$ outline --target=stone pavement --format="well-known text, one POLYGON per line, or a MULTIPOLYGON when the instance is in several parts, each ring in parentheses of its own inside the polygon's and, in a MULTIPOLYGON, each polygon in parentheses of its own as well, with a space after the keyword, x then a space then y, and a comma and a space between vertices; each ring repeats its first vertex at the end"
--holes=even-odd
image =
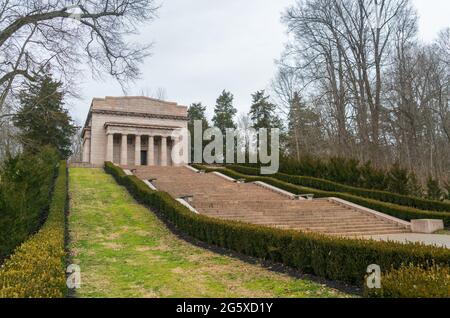
POLYGON ((450 249, 450 235, 425 234, 402 233, 400 234, 392 234, 376 235, 364 236, 363 238, 367 239, 371 239, 379 241, 391 241, 403 243, 422 243, 426 245, 435 245, 440 247, 444 247, 450 249))

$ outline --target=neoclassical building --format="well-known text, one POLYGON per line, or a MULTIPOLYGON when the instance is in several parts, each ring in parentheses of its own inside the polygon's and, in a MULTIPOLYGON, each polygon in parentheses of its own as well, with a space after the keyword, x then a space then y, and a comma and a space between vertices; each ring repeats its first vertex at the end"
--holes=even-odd
POLYGON ((176 103, 162 101, 146 97, 108 97, 104 98, 94 98, 91 105, 82 134, 83 142, 83 162, 98 166, 102 166, 106 160, 122 165, 131 166, 151 166, 155 165, 164 166, 172 166, 176 162, 180 165, 188 162, 188 151, 183 150, 188 147, 187 128, 187 107, 181 106, 176 103), (177 143, 180 149, 177 161, 171 157, 172 149, 177 143))

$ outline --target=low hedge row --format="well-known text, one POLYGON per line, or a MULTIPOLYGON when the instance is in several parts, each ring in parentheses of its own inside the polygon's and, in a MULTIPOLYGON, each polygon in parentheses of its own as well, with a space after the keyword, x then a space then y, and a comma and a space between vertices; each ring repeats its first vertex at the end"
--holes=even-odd
POLYGON ((318 198, 336 197, 362 206, 371 209, 396 217, 403 220, 410 221, 416 219, 440 219, 444 221, 445 226, 450 226, 450 213, 426 211, 379 201, 345 193, 324 191, 300 186, 282 181, 271 177, 254 176, 250 176, 225 168, 210 168, 200 165, 193 165, 193 167, 209 172, 221 170, 220 172, 230 177, 237 179, 244 179, 248 182, 258 181, 262 181, 271 185, 295 194, 313 194, 318 198))
POLYGON ((359 285, 363 282, 368 264, 379 264, 382 269, 399 268, 404 262, 415 264, 433 264, 450 265, 450 250, 416 244, 405 245, 396 243, 332 238, 324 235, 283 230, 238 222, 217 219, 193 213, 175 200, 167 193, 151 190, 143 181, 134 176, 128 176, 118 167, 110 163, 106 163, 105 171, 111 174, 119 184, 124 185, 136 200, 158 212, 167 220, 186 234, 208 244, 225 248, 247 255, 280 263, 320 277, 359 285))
POLYGON ((59 174, 56 181, 49 213, 47 220, 39 232, 30 238, 17 248, 12 255, 8 258, 0 269, 0 298, 60 298, 65 296, 66 292, 65 263, 64 235, 65 227, 65 209, 67 194, 67 181, 66 162, 61 162, 58 169, 59 174))
MULTIPOLYGON (((333 192, 342 192, 351 194, 384 202, 392 203, 398 205, 416 208, 416 209, 443 212, 450 212, 450 203, 402 195, 385 191, 366 189, 354 187, 327 180, 310 177, 292 175, 281 173, 277 173, 271 176, 271 177, 279 180, 297 185, 333 192)), ((255 176, 260 176, 260 169, 256 168, 237 165, 226 165, 227 168, 243 174, 255 176)))
POLYGON ((365 289, 365 296, 373 298, 450 298, 450 267, 432 266, 428 268, 424 268, 421 266, 408 265, 385 273, 381 276, 381 289, 365 289))

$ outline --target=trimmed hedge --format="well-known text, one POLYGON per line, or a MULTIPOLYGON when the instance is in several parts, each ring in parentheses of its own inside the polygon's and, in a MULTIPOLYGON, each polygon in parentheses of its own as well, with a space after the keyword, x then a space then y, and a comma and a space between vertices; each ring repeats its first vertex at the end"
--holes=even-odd
POLYGON ((9 259, 6 260, 4 264, 0 269, 0 298, 60 298, 65 296, 66 292, 65 259, 64 237, 65 229, 65 210, 67 195, 67 179, 66 162, 61 162, 58 169, 59 173, 56 182, 48 217, 44 225, 41 230, 16 249, 9 259))
MULTIPOLYGON (((450 212, 450 204, 445 202, 423 199, 415 197, 402 195, 385 191, 367 189, 354 187, 323 179, 285 174, 283 173, 277 173, 271 176, 271 177, 279 180, 297 185, 333 192, 342 192, 351 194, 384 202, 391 203, 398 205, 416 208, 416 209, 441 212, 450 212)), ((237 165, 227 165, 226 168, 243 174, 255 176, 260 176, 260 169, 237 165)))
POLYGON ((425 265, 434 263, 442 265, 450 265, 450 250, 435 247, 412 244, 407 245, 389 242, 381 242, 350 239, 341 239, 318 234, 289 231, 232 221, 221 220, 193 213, 175 200, 167 193, 151 190, 143 181, 134 176, 128 176, 118 167, 110 163, 106 163, 105 171, 113 176, 118 183, 126 187, 136 200, 158 212, 167 220, 186 234, 208 244, 218 246, 250 256, 283 264, 323 278, 351 283, 360 285, 363 281, 369 264, 378 264, 383 269, 398 268, 404 263, 421 264, 425 265))
POLYGON ((0 169, 0 264, 22 243, 41 228, 48 214, 48 210, 51 200, 51 194, 57 172, 57 167, 59 160, 57 152, 52 148, 48 147, 44 147, 38 154, 21 154, 17 156, 9 158, 2 163, 0 169))
POLYGON ((278 180, 270 177, 250 176, 243 174, 224 168, 210 168, 200 165, 193 165, 193 167, 209 172, 218 171, 230 177, 237 179, 243 179, 249 182, 262 181, 271 185, 295 194, 313 194, 318 198, 336 197, 362 206, 368 208, 396 217, 403 220, 410 221, 416 219, 439 219, 444 221, 445 226, 450 226, 450 213, 442 212, 434 212, 405 207, 393 204, 382 202, 345 193, 334 192, 330 192, 303 187, 278 180))
POLYGON ((429 268, 424 268, 421 266, 408 265, 410 266, 404 266, 399 269, 393 270, 386 273, 381 276, 381 289, 366 289, 364 294, 368 297, 377 298, 450 298, 450 267, 445 267, 433 266, 429 268))

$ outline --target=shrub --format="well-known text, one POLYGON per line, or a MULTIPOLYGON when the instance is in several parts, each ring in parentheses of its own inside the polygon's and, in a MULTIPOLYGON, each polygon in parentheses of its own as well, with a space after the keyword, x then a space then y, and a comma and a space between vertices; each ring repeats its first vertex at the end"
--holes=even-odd
MULTIPOLYGON (((371 162, 368 162, 360 167, 360 181, 356 184, 350 184, 353 185, 358 186, 363 188, 383 190, 387 188, 387 178, 385 173, 381 170, 373 167, 371 162)), ((348 183, 343 182, 346 184, 348 183)))
POLYGON ((375 168, 370 161, 362 164, 357 160, 338 157, 332 157, 328 159, 323 159, 308 155, 303 157, 299 160, 291 158, 282 158, 280 162, 280 172, 293 175, 298 175, 326 179, 348 185, 381 190, 386 189, 388 185, 388 180, 387 172, 383 170, 375 168))
POLYGON ((56 182, 48 217, 44 225, 41 230, 16 249, 9 259, 6 260, 4 264, 0 269, 0 298, 57 298, 64 297, 66 293, 65 262, 64 236, 65 230, 65 210, 67 194, 67 181, 66 164, 62 161, 59 166, 59 173, 56 182))
MULTIPOLYGON (((421 219, 425 218, 430 219, 442 219, 446 226, 450 226, 450 213, 440 212, 426 211, 373 200, 345 193, 325 191, 300 186, 279 180, 272 177, 250 176, 236 172, 232 170, 222 168, 220 172, 228 176, 237 179, 245 179, 247 182, 262 181, 279 188, 295 194, 313 194, 318 198, 336 197, 389 215, 408 221, 415 219, 421 219)), ((217 171, 217 169, 212 169, 199 165, 193 165, 193 166, 206 171, 217 171)))
POLYGON ((450 180, 447 180, 444 184, 444 188, 446 192, 445 198, 446 200, 450 200, 450 180))
POLYGON ((206 243, 225 248, 247 255, 280 263, 320 277, 356 284, 361 284, 369 264, 379 264, 382 269, 399 268, 403 262, 424 265, 434 263, 444 265, 450 265, 450 250, 441 248, 414 244, 405 245, 391 242, 380 242, 351 239, 344 239, 317 234, 283 230, 244 223, 217 219, 193 213, 175 200, 168 193, 153 191, 141 180, 134 176, 126 176, 120 168, 110 163, 106 163, 105 170, 113 176, 119 184, 124 185, 136 200, 158 212, 166 219, 186 234, 206 243))
POLYGON ((22 154, 16 157, 6 160, 0 170, 0 261, 9 255, 18 245, 26 240, 31 234, 36 232, 43 223, 47 215, 51 192, 53 185, 56 168, 59 159, 56 151, 52 148, 44 148, 39 154, 22 154))
POLYGON ((432 200, 441 200, 443 196, 443 192, 441 188, 438 180, 434 179, 430 176, 427 181, 427 197, 432 200))
POLYGON ((428 268, 421 266, 408 265, 397 269, 392 270, 383 274, 381 278, 381 289, 365 289, 365 296, 376 298, 450 298, 450 267, 432 266, 428 268))
POLYGON ((396 193, 403 195, 407 195, 409 192, 408 186, 410 182, 410 176, 407 170, 401 167, 397 161, 390 169, 387 177, 388 181, 388 186, 387 188, 389 192, 396 193))
POLYGON ((351 184, 358 184, 359 178, 360 180, 359 162, 358 160, 350 159, 346 159, 335 157, 329 159, 327 167, 327 171, 326 175, 328 179, 334 180, 338 182, 345 182, 351 184))
POLYGON ((416 174, 413 172, 411 172, 409 177, 408 188, 408 192, 410 195, 410 196, 418 198, 423 198, 424 196, 424 191, 422 186, 418 179, 416 174))
MULTIPOLYGON (((411 207, 420 210, 440 212, 450 212, 450 204, 445 202, 424 199, 387 192, 383 191, 366 189, 353 187, 326 180, 309 177, 290 175, 281 173, 277 173, 269 177, 296 185, 317 189, 325 191, 345 193, 365 198, 367 198, 402 206, 411 207)), ((254 176, 259 176, 260 169, 237 165, 228 165, 227 168, 242 174, 254 176)))

